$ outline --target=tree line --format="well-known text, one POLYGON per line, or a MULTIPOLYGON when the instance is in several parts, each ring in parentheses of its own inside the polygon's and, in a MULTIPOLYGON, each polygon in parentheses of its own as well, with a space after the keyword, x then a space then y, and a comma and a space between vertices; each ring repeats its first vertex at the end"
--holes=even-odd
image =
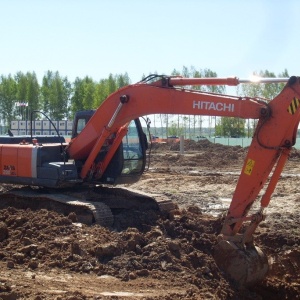
MULTIPOLYGON (((50 119, 55 120, 72 119, 76 111, 88 109, 94 109, 100 106, 103 101, 112 93, 118 89, 131 83, 131 81, 127 73, 115 75, 111 74, 106 78, 96 81, 88 76, 81 78, 77 77, 74 82, 70 82, 67 77, 61 76, 58 71, 53 72, 48 70, 43 77, 40 85, 35 72, 18 72, 14 75, 0 75, 0 109, 1 125, 9 126, 12 120, 30 119, 30 112, 38 110, 44 112, 50 119)), ((191 138, 191 136, 201 135, 204 121, 202 116, 194 116, 178 115, 174 116, 161 114, 153 116, 154 126, 154 134, 159 135, 156 131, 156 127, 165 128, 165 132, 169 135, 174 135, 178 136, 183 134, 187 138, 191 138)), ((224 136, 246 136, 249 132, 249 128, 253 128, 255 124, 249 121, 246 125, 246 120, 237 118, 217 118, 213 116, 208 119, 209 127, 215 127, 214 134, 224 136)), ((242 84, 237 87, 236 92, 239 96, 259 97, 271 99, 277 95, 283 87, 283 84, 256 84, 242 84)), ((185 77, 192 77, 196 78, 207 77, 218 77, 217 73, 209 69, 197 69, 193 66, 189 67, 183 66, 182 70, 173 70, 170 75, 179 75, 185 77)), ((193 88, 205 92, 226 94, 226 86, 198 86, 193 88)), ((266 70, 253 73, 261 77, 275 77, 275 73, 266 70)), ((289 77, 288 71, 284 70, 278 77, 289 77)), ((142 74, 141 79, 146 76, 142 74)))
POLYGON ((2 125, 8 126, 11 120, 26 119, 30 119, 30 112, 38 110, 44 112, 49 118, 53 120, 72 119, 76 111, 97 108, 107 97, 107 96, 123 86, 130 84, 130 79, 127 73, 114 75, 110 74, 107 78, 96 81, 87 76, 82 79, 77 77, 74 82, 70 82, 67 77, 63 77, 57 72, 47 71, 42 79, 42 84, 39 83, 35 72, 26 72, 28 73, 19 72, 14 75, 1 75, 0 80, 0 95, 1 121, 2 125))

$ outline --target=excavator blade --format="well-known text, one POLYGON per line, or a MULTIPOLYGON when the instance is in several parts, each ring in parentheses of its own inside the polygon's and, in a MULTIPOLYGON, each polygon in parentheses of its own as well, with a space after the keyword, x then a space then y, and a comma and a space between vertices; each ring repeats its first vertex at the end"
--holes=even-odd
POLYGON ((267 256, 261 251, 261 249, 253 245, 246 245, 242 248, 238 247, 237 245, 230 241, 225 240, 221 240, 215 247, 214 256, 215 261, 219 268, 225 272, 231 279, 241 287, 247 287, 252 286, 258 283, 264 279, 267 273, 269 268, 267 256))

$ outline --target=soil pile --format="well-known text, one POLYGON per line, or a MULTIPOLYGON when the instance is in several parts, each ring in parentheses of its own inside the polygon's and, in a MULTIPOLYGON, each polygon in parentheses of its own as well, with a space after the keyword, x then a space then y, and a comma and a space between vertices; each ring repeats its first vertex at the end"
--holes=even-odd
MULTIPOLYGON (((208 216, 203 216, 198 208, 192 207, 183 211, 172 220, 165 218, 158 218, 154 226, 151 212, 145 212, 143 222, 139 223, 139 228, 126 226, 123 221, 123 227, 119 233, 96 225, 91 227, 86 225, 72 222, 74 215, 65 217, 53 212, 45 210, 36 211, 26 210, 20 210, 11 207, 1 210, 0 225, 1 248, 0 255, 2 268, 13 271, 28 270, 32 272, 49 271, 55 268, 70 272, 112 276, 126 282, 146 277, 148 281, 166 279, 172 281, 172 285, 186 288, 186 294, 174 294, 172 298, 181 297, 192 300, 196 297, 225 299, 228 296, 238 299, 242 294, 233 287, 216 266, 211 255, 216 239, 216 234, 220 230, 221 222, 208 216)), ((34 299, 38 296, 42 299, 48 299, 46 294, 33 290, 30 286, 22 287, 15 286, 9 279, 0 278, 1 286, 0 297, 15 298, 34 299)))
MULTIPOLYGON (((268 256, 271 268, 267 278, 260 284, 254 287, 241 289, 228 279, 225 274, 218 269, 212 257, 213 249, 222 226, 223 215, 213 216, 205 213, 199 203, 199 198, 208 199, 214 193, 228 186, 234 186, 237 177, 229 172, 239 167, 244 158, 246 150, 240 147, 230 147, 201 141, 191 143, 188 152, 183 156, 161 147, 174 147, 179 145, 157 145, 153 152, 154 171, 145 174, 139 183, 138 189, 146 191, 153 190, 153 183, 180 204, 180 208, 171 216, 158 215, 155 211, 123 211, 115 212, 115 224, 113 228, 105 228, 97 225, 89 226, 77 222, 74 214, 63 216, 53 211, 45 210, 24 210, 8 207, 0 210, 0 299, 6 300, 21 299, 39 300, 43 299, 70 300, 93 299, 161 299, 165 300, 186 299, 300 299, 300 277, 299 273, 300 257, 300 193, 296 179, 290 175, 283 178, 274 196, 277 200, 271 208, 268 221, 261 224, 255 235, 255 240, 258 245, 268 256), (205 168, 214 168, 212 173, 187 174, 200 167, 205 168), (174 189, 180 180, 183 190, 174 189)), ((293 150, 290 164, 294 167, 299 165, 299 152, 293 150)))
MULTIPOLYGON (((184 143, 184 147, 185 155, 183 156, 179 154, 180 148, 180 142, 162 143, 156 143, 152 144, 152 150, 156 155, 160 153, 164 153, 167 161, 171 154, 177 153, 178 163, 182 166, 194 165, 207 167, 222 166, 232 164, 232 162, 241 162, 244 158, 248 150, 239 146, 228 146, 216 143, 213 143, 207 140, 194 141, 192 140, 186 140, 184 143), (192 159, 190 154, 195 154, 192 159)), ((170 160, 174 163, 176 163, 176 159, 174 162, 174 155, 171 155, 170 160)))

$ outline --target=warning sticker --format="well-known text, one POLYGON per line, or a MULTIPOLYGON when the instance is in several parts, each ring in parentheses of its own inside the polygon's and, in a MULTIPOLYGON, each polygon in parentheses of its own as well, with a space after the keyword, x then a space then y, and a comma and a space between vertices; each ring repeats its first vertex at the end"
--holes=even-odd
POLYGON ((298 98, 294 97, 287 110, 291 115, 292 113, 292 115, 296 113, 296 111, 300 104, 300 100, 298 98))
POLYGON ((248 175, 251 175, 252 172, 255 164, 255 161, 251 159, 248 159, 244 170, 244 173, 248 175))

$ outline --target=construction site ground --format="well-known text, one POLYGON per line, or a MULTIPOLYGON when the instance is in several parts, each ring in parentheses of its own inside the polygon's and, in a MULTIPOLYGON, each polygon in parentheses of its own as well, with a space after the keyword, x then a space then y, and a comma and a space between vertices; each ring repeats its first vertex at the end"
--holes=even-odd
MULTIPOLYGON (((179 144, 154 144, 152 151, 150 169, 143 175, 140 181, 130 186, 130 188, 150 193, 162 193, 177 203, 179 208, 172 216, 160 215, 153 211, 123 211, 116 215, 114 228, 104 228, 98 225, 90 226, 76 222, 76 215, 64 216, 49 210, 18 209, 11 207, 2 208, 0 212, 0 299, 6 300, 23 299, 54 299, 58 300, 105 299, 161 299, 165 300, 190 299, 300 299, 300 277, 299 273, 300 259, 300 152, 294 149, 280 179, 269 206, 266 211, 268 217, 260 225, 255 234, 255 242, 268 256, 270 269, 264 281, 250 288, 240 287, 230 281, 216 265, 212 255, 214 246, 238 179, 247 149, 213 144, 205 140, 197 142, 186 141, 184 155, 179 155, 179 144)), ((1 191, 7 190, 11 186, 1 185, 1 191)))

